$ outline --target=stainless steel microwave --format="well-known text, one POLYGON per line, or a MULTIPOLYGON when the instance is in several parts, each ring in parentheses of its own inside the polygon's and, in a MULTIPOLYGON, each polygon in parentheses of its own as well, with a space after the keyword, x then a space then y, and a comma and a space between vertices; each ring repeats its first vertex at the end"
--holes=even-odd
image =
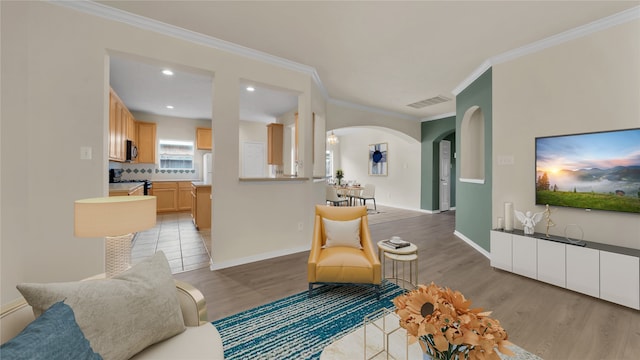
POLYGON ((126 140, 126 160, 127 162, 131 162, 136 160, 138 155, 138 151, 137 147, 134 143, 134 142, 130 140, 126 140))

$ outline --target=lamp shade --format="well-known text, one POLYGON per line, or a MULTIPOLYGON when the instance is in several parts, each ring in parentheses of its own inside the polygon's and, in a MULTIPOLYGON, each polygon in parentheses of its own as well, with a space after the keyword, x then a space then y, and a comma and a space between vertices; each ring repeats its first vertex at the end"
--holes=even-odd
POLYGON ((114 236, 122 235, 148 229, 154 226, 156 222, 156 196, 113 196, 111 197, 105 197, 84 199, 75 201, 74 209, 75 213, 75 219, 74 234, 78 237, 91 237, 114 236))

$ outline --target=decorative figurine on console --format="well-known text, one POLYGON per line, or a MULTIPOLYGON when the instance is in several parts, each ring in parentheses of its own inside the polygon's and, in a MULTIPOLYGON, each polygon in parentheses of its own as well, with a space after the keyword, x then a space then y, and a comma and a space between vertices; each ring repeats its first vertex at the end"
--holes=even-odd
POLYGON ((533 214, 530 210, 525 213, 517 210, 513 210, 518 220, 522 223, 525 235, 534 235, 534 228, 537 223, 541 221, 544 213, 542 212, 537 213, 533 214))
POLYGON ((552 212, 548 204, 546 204, 546 208, 544 212, 543 212, 547 223, 546 228, 546 238, 549 238, 549 227, 555 226, 555 223, 551 220, 550 216, 552 212))

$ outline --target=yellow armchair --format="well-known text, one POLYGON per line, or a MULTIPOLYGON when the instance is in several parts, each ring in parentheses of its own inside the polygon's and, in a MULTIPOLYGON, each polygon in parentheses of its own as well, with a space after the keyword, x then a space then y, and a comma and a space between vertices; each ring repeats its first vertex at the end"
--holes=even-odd
POLYGON ((381 280, 381 265, 371 239, 368 223, 367 210, 365 206, 349 207, 336 207, 320 205, 316 205, 316 211, 313 238, 308 263, 309 296, 311 297, 314 285, 327 284, 349 284, 371 286, 375 288, 377 296, 379 297, 381 280), (351 239, 334 239, 345 232, 340 230, 356 224, 360 218, 359 230, 355 227, 356 237, 355 242, 351 239))

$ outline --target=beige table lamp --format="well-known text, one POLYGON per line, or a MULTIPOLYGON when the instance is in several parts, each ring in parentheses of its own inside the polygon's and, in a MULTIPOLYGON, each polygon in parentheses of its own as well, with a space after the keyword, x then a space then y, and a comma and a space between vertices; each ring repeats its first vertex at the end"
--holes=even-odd
POLYGON ((75 201, 75 221, 74 232, 75 236, 88 238, 105 237, 105 268, 107 277, 111 277, 129 268, 131 257, 131 243, 134 232, 145 230, 154 226, 156 222, 156 196, 114 196, 112 197, 90 198, 75 201))

